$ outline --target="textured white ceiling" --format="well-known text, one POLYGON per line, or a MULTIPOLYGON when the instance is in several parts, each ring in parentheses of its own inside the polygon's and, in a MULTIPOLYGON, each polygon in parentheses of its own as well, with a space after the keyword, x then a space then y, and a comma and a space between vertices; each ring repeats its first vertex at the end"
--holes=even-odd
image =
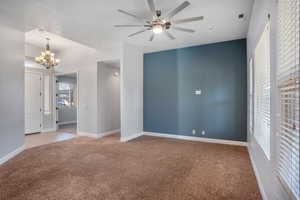
MULTIPOLYGON (((171 29, 171 33, 177 38, 174 41, 170 40, 164 35, 160 35, 155 38, 153 42, 149 42, 150 32, 144 33, 132 38, 126 38, 129 34, 141 29, 138 28, 116 28, 112 25, 119 24, 137 24, 136 20, 130 17, 117 12, 117 9, 122 9, 143 17, 150 18, 150 13, 144 0, 91 0, 87 1, 79 0, 28 0, 24 1, 14 0, 4 0, 0 2, 0 12, 18 20, 22 23, 25 18, 26 30, 29 31, 35 28, 43 28, 50 32, 97 49, 101 52, 108 52, 112 54, 119 51, 123 42, 144 46, 146 52, 203 44, 236 39, 245 38, 247 31, 252 8, 253 0, 188 0, 192 4, 174 18, 181 18, 199 16, 204 16, 204 20, 199 22, 193 22, 181 26, 183 27, 196 29, 196 33, 192 34, 179 32, 171 29), (238 20, 238 14, 243 13, 247 16, 245 20, 238 20)), ((163 13, 173 9, 185 0, 155 0, 156 7, 161 8, 163 13)))
POLYGON ((26 44, 27 44, 40 48, 40 50, 45 49, 45 48, 47 42, 46 38, 49 38, 50 40, 49 42, 51 50, 57 53, 61 51, 67 50, 74 47, 74 42, 64 37, 46 31, 42 31, 38 29, 34 29, 25 33, 25 40, 26 44))

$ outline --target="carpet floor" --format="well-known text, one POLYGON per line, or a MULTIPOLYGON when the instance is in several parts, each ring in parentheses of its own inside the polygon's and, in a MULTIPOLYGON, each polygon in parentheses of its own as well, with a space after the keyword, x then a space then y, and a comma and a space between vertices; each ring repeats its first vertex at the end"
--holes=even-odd
POLYGON ((127 143, 120 143, 117 136, 110 136, 100 139, 94 139, 83 137, 37 147, 26 150, 0 167, 0 200, 131 200, 262 200, 246 147, 185 141, 144 136, 127 143))

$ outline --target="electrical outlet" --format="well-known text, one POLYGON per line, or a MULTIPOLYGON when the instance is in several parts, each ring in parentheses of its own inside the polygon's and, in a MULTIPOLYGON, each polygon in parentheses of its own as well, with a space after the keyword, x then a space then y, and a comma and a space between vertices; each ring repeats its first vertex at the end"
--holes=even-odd
POLYGON ((205 131, 203 129, 202 134, 203 135, 205 135, 205 131))
POLYGON ((192 131, 193 136, 194 135, 196 134, 196 130, 194 128, 192 131))
POLYGON ((195 91, 195 95, 201 95, 202 93, 203 92, 199 89, 198 89, 196 90, 195 91))

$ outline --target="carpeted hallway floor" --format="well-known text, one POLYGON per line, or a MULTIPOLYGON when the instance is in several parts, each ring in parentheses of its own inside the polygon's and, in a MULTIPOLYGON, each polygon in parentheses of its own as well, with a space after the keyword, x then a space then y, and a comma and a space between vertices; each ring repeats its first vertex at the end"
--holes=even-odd
POLYGON ((247 149, 243 147, 195 142, 182 141, 144 136, 127 143, 120 143, 117 136, 110 136, 98 140, 82 137, 62 142, 36 147, 25 151, 0 167, 0 200, 7 200, 139 200, 260 200, 261 198, 253 170, 251 166, 247 149))

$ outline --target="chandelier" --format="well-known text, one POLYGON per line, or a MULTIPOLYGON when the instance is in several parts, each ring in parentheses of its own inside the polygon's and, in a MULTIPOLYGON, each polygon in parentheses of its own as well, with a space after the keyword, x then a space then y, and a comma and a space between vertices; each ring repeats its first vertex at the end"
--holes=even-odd
POLYGON ((40 56, 36 57, 35 60, 37 63, 42 65, 46 67, 46 69, 48 69, 53 68, 59 64, 60 60, 56 58, 55 57, 55 53, 54 53, 50 51, 50 47, 49 43, 50 39, 48 38, 46 38, 47 41, 46 50, 41 52, 40 56))

